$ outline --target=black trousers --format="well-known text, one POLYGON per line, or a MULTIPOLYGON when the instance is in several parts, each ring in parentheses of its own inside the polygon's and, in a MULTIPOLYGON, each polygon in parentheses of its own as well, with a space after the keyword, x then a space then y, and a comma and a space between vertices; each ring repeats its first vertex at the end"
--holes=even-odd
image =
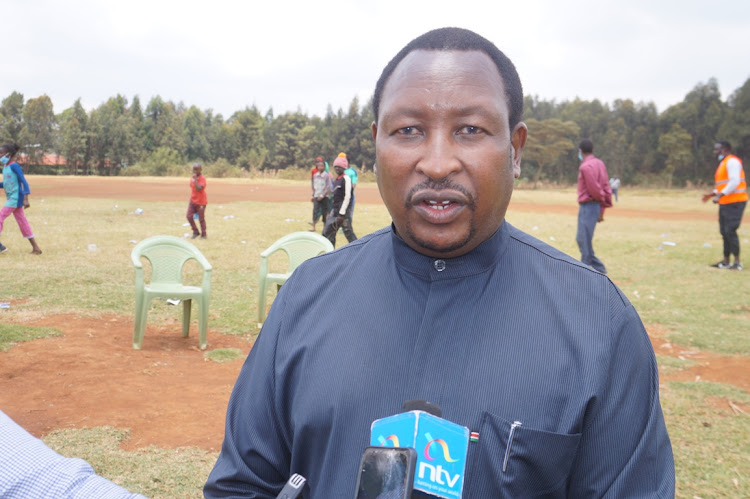
POLYGON ((735 255, 735 258, 739 258, 740 252, 740 247, 739 238, 737 234, 737 230, 740 226, 742 218, 747 202, 738 202, 721 205, 719 207, 719 226, 723 241, 723 245, 724 257, 728 259, 730 255, 735 255))

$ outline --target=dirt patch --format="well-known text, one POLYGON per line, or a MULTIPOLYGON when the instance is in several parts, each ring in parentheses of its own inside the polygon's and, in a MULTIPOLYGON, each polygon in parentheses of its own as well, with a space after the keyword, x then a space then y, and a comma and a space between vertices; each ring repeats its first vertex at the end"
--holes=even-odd
MULTIPOLYGON (((182 338, 180 321, 163 327, 147 326, 141 351, 132 350, 133 320, 112 316, 96 319, 67 316, 51 316, 23 325, 56 327, 64 333, 64 337, 48 338, 20 344, 0 355, 0 408, 33 435, 41 436, 55 429, 92 427, 105 425, 131 429, 130 440, 122 445, 129 450, 153 444, 165 448, 195 446, 210 450, 219 450, 222 443, 227 402, 244 358, 223 365, 206 359, 198 347, 197 327, 194 323, 189 338, 182 338)), ((241 338, 208 332, 208 349, 236 347, 248 354, 252 344, 241 338)))
MULTIPOLYGON (((179 320, 163 327, 147 326, 142 351, 131 349, 133 321, 129 319, 111 316, 97 319, 68 316, 49 316, 24 325, 51 326, 61 329, 65 336, 23 343, 0 355, 0 408, 34 435, 41 436, 55 429, 92 427, 105 425, 131 429, 130 439, 122 444, 125 449, 141 448, 152 444, 164 448, 194 446, 214 451, 219 450, 223 436, 226 405, 243 360, 222 364, 206 360, 198 347, 197 331, 194 324, 189 338, 182 338, 179 320)), ((689 359, 699 364, 688 369, 662 376, 661 381, 691 381, 700 380, 731 384, 750 392, 750 358, 724 356, 692 350, 668 343, 656 327, 652 341, 658 354, 689 359)), ((208 332, 208 349, 236 347, 247 354, 252 346, 245 339, 208 332)), ((727 400, 721 399, 713 403, 717 408, 748 412, 748 407, 736 404, 733 409, 727 400)))
POLYGON ((656 354, 690 361, 698 363, 686 369, 659 376, 661 381, 709 381, 734 385, 750 393, 750 357, 736 356, 724 356, 711 352, 702 351, 673 344, 662 338, 652 336, 652 342, 656 354))

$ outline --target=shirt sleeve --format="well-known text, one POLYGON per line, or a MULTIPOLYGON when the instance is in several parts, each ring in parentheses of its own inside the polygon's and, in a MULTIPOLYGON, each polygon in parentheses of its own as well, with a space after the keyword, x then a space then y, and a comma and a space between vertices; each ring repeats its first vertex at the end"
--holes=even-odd
MULTIPOLYGON (((611 320, 615 334, 608 358, 602 358, 602 381, 601 398, 592 401, 587 409, 586 420, 567 497, 590 498, 648 497, 655 498, 674 498, 674 461, 671 447, 659 401, 658 371, 653 350, 645 330, 634 308, 629 304, 611 320)), ((611 290, 611 299, 623 299, 617 291, 611 290)))
POLYGON ((275 499, 290 475, 290 451, 281 429, 282 421, 277 414, 275 403, 275 365, 276 343, 281 323, 284 291, 284 286, 278 295, 263 327, 239 375, 228 405, 224 439, 219 457, 204 487, 205 499, 230 498, 275 499))
POLYGON ((740 177, 742 166, 740 162, 737 158, 732 157, 728 160, 727 165, 728 181, 721 193, 726 195, 734 191, 740 183, 741 179, 740 177))
POLYGON ((25 178, 21 166, 16 163, 11 164, 11 169, 17 176, 19 183, 21 186, 21 193, 24 195, 30 195, 30 190, 29 185, 25 178))
POLYGON ((132 493, 95 473, 91 466, 82 459, 64 457, 51 449, 40 440, 32 436, 0 410, 0 497, 63 497, 113 499, 146 499, 144 496, 132 493))

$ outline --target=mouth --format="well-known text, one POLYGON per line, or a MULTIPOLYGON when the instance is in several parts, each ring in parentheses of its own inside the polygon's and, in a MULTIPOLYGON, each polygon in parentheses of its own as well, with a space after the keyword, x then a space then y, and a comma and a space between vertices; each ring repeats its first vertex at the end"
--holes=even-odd
POLYGON ((471 199, 461 192, 444 190, 438 191, 425 190, 417 193, 411 197, 409 205, 428 223, 437 224, 445 224, 450 223, 455 220, 465 207, 471 207, 471 199))

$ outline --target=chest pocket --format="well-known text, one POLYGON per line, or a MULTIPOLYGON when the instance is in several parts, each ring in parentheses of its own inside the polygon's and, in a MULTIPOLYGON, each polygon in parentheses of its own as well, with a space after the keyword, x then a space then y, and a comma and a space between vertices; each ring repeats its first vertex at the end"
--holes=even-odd
POLYGON ((470 444, 467 465, 466 483, 463 496, 473 498, 565 498, 567 479, 571 470, 581 436, 580 434, 557 434, 517 425, 485 411, 479 431, 479 442, 470 444))

